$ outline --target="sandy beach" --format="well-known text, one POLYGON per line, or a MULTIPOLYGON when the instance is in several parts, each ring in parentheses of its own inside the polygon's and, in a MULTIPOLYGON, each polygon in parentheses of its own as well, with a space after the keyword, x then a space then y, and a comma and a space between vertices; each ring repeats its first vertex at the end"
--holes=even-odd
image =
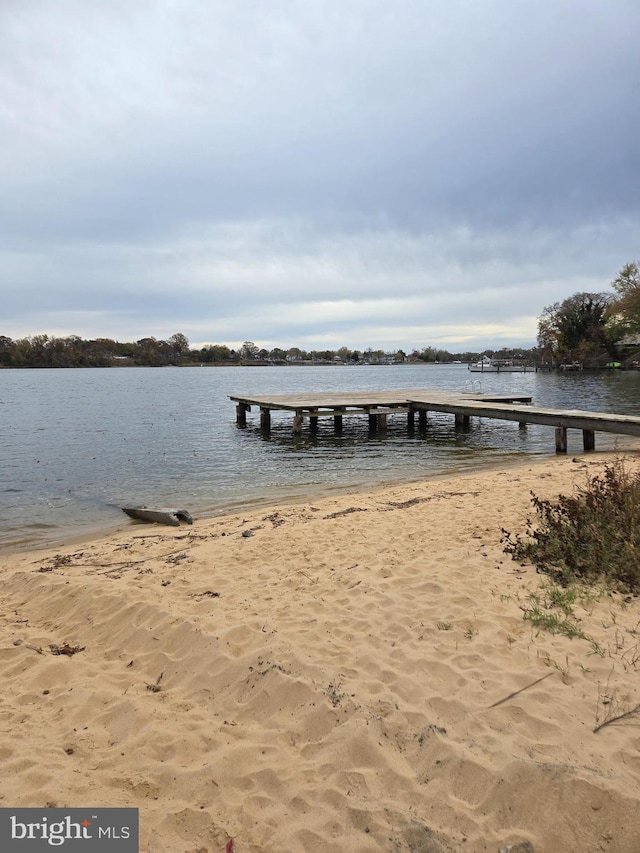
MULTIPOLYGON (((335 851, 438 853, 518 851, 540 853, 636 853, 640 847, 640 716, 608 721, 640 704, 640 601, 618 595, 577 601, 572 614, 583 637, 541 631, 525 618, 535 604, 544 605, 546 578, 504 554, 501 529, 522 532, 531 509, 530 492, 549 498, 568 493, 612 456, 595 453, 322 498, 203 520, 177 528, 124 523, 115 535, 79 544, 0 557, 0 806, 134 806, 140 808, 140 850, 146 853, 222 853, 232 839, 234 853, 309 853, 335 851)), ((629 467, 640 466, 640 450, 626 453, 629 467)))

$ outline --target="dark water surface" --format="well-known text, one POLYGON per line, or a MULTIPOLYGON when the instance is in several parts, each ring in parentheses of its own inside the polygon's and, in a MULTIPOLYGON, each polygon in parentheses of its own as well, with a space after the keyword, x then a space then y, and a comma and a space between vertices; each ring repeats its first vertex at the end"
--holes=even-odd
MULTIPOLYGON (((432 414, 426 433, 407 434, 405 416, 390 417, 386 434, 370 438, 367 418, 345 418, 343 436, 333 436, 331 419, 321 420, 318 435, 291 436, 291 415, 273 415, 271 436, 260 435, 257 413, 251 413, 246 430, 235 426, 235 406, 227 395, 419 388, 461 391, 473 384, 485 393, 529 393, 536 404, 640 415, 640 371, 591 374, 471 374, 464 365, 404 365, 400 366, 360 366, 25 370, 0 370, 0 549, 60 541, 66 536, 129 524, 118 507, 139 504, 185 508, 199 517, 229 508, 342 488, 404 480, 554 453, 553 428, 533 425, 521 431, 516 423, 473 419, 471 432, 454 433, 453 416, 432 414)), ((614 448, 617 437, 597 433, 596 449, 614 448)), ((582 451, 581 432, 569 431, 569 453, 582 451)))

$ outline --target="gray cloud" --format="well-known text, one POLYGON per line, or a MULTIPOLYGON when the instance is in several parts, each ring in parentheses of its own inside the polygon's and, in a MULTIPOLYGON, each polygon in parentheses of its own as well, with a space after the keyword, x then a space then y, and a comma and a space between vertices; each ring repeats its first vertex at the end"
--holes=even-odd
POLYGON ((638 256, 638 100, 632 92, 640 67, 635 42, 640 10, 634 0, 571 2, 555 0, 506 4, 497 0, 295 2, 245 3, 188 1, 175 6, 155 0, 90 5, 77 0, 25 0, 0 7, 0 284, 3 294, 3 333, 16 337, 37 332, 130 338, 183 331, 193 342, 253 340, 274 344, 405 346, 449 341, 534 343, 536 317, 545 305, 581 289, 604 289, 622 264, 638 256))

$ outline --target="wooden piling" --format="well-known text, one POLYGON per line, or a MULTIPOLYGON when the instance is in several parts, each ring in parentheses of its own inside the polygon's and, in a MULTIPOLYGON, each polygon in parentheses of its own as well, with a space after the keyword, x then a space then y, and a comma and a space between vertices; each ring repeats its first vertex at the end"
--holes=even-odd
POLYGON ((595 431, 586 429, 583 432, 583 448, 585 452, 591 452, 595 450, 595 431))
POLYGON ((567 452, 567 427, 560 426, 555 428, 555 449, 558 454, 567 452))
POLYGON ((247 423, 246 415, 247 411, 250 411, 250 406, 241 402, 236 405, 236 422, 239 427, 246 427, 247 423))

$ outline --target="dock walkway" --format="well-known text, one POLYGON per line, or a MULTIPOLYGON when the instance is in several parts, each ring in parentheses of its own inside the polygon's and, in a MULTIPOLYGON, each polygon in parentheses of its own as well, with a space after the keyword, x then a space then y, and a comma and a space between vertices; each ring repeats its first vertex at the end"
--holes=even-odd
MULTIPOLYGON (((262 397, 244 397, 232 395, 230 399, 236 402, 237 424, 246 427, 246 415, 254 406, 259 408, 261 428, 269 432, 271 411, 290 411, 294 413, 293 432, 300 433, 304 421, 308 419, 312 430, 317 430, 318 418, 333 417, 336 431, 341 432, 343 416, 368 414, 370 430, 376 431, 386 426, 386 416, 390 414, 408 414, 409 426, 413 425, 415 412, 421 410, 413 404, 412 397, 416 395, 428 395, 429 400, 445 405, 450 401, 457 400, 462 396, 438 391, 418 391, 414 388, 390 391, 327 392, 316 394, 271 395, 262 397)), ((514 401, 525 403, 532 401, 530 396, 496 396, 480 395, 470 395, 470 399, 487 402, 493 401, 502 403, 514 401)), ((426 424, 426 410, 423 419, 426 424)))
POLYGON ((318 418, 333 417, 336 434, 342 434, 343 418, 348 415, 368 415, 370 431, 384 430, 388 414, 407 414, 409 431, 415 429, 415 414, 419 417, 420 428, 426 428, 428 411, 454 414, 456 430, 469 428, 471 416, 519 422, 521 428, 531 423, 555 427, 556 453, 567 453, 567 429, 580 429, 583 433, 583 446, 586 452, 595 449, 595 431, 640 436, 640 417, 578 410, 561 410, 531 405, 532 397, 519 395, 498 395, 446 392, 434 390, 404 389, 391 391, 328 392, 320 394, 269 395, 258 397, 231 395, 230 399, 236 403, 236 418, 238 426, 246 426, 246 417, 253 407, 259 408, 261 430, 269 432, 272 411, 289 411, 293 413, 293 433, 301 433, 304 421, 308 420, 312 431, 318 431, 318 418))

